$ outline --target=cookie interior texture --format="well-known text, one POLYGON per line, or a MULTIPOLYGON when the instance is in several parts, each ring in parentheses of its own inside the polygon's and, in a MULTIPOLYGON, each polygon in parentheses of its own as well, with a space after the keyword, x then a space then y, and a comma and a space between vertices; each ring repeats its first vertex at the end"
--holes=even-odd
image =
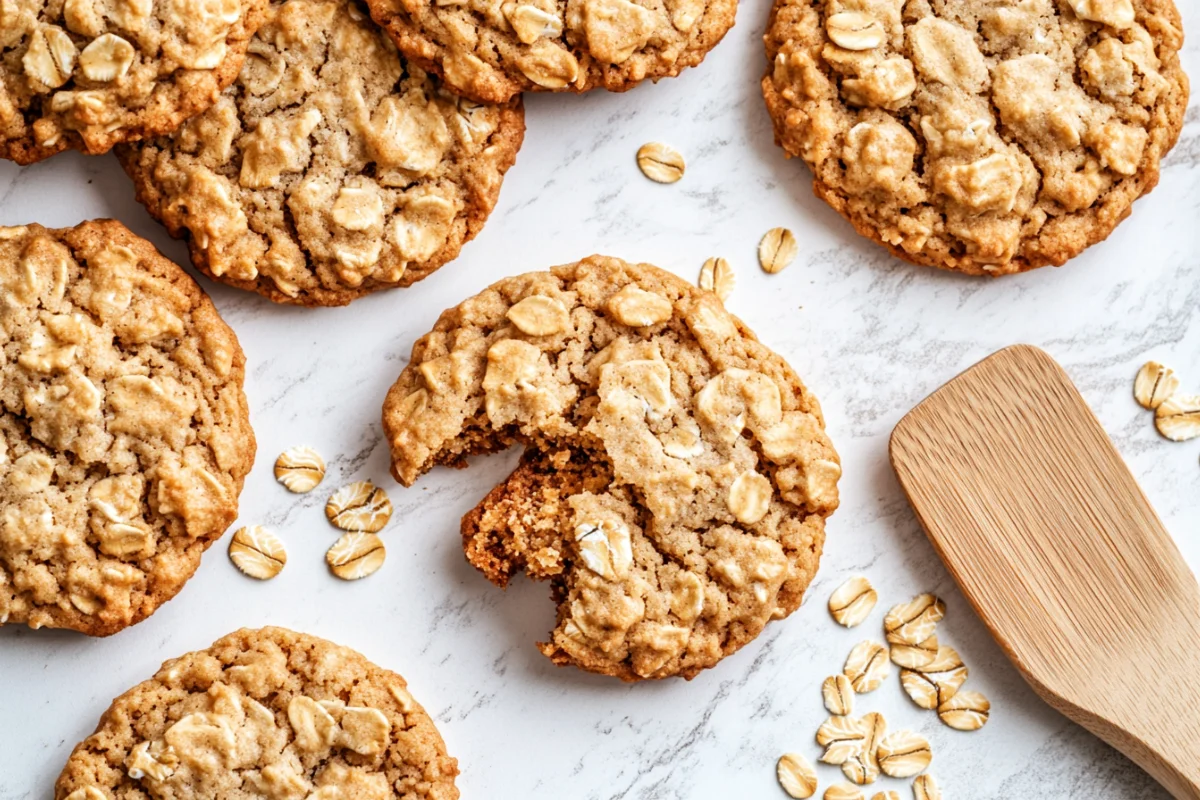
POLYGON ((504 173, 512 165, 524 134, 524 113, 519 97, 504 105, 480 105, 448 94, 436 79, 406 61, 354 0, 290 0, 272 6, 267 21, 252 41, 243 73, 210 110, 185 124, 177 134, 119 148, 122 164, 135 182, 138 199, 177 237, 188 237, 194 265, 212 277, 281 302, 308 305, 341 305, 377 289, 411 285, 456 256, 464 243, 476 235, 496 202, 504 173))
POLYGON ((184 120, 208 108, 237 75, 250 37, 261 23, 268 0, 3 0, 0 4, 0 156, 27 165, 71 147, 92 154, 106 153, 115 143, 171 132, 184 120))
POLYGON ((769 621, 796 610, 818 566, 826 518, 836 507, 840 464, 823 428, 820 406, 781 357, 764 347, 716 298, 655 267, 595 256, 581 262, 504 280, 442 315, 433 331, 416 342, 410 363, 388 394, 383 415, 396 478, 408 486, 433 465, 465 466, 467 457, 519 444, 525 448, 519 467, 462 520, 466 557, 501 587, 519 571, 551 582, 558 622, 542 651, 554 661, 630 680, 696 674, 753 639, 769 621))
POLYGON ((34 225, 0 230, 0 622, 68 628, 94 635, 108 635, 139 621, 175 595, 196 570, 202 553, 237 517, 237 498, 256 451, 243 389, 244 357, 235 337, 196 282, 145 242, 114 221, 97 221, 58 231, 34 225))
POLYGON ((973 0, 776 0, 764 42, 772 65, 761 84, 779 141, 788 154, 801 157, 814 171, 814 190, 866 236, 886 245, 895 255, 914 262, 975 274, 1006 274, 1063 262, 1104 238, 1130 213, 1132 203, 1157 184, 1160 162, 1180 133, 1189 87, 1178 58, 1183 36, 1179 14, 1170 0, 1022 0, 1004 5, 973 0))
POLYGON ((438 74, 458 93, 482 102, 503 102, 523 91, 560 91, 581 92, 600 87, 621 92, 643 81, 678 75, 683 68, 698 65, 734 24, 737 0, 507 0, 498 3, 481 0, 435 3, 412 0, 369 0, 373 17, 384 27, 409 59, 438 74))
POLYGON ((446 754, 443 740, 425 710, 411 697, 403 677, 374 665, 357 652, 318 638, 279 628, 239 631, 217 641, 211 648, 167 661, 155 676, 118 697, 102 717, 95 732, 76 747, 56 783, 55 800, 142 800, 146 798, 228 798, 259 797, 287 800, 388 800, 395 798, 457 800, 457 761, 446 754))

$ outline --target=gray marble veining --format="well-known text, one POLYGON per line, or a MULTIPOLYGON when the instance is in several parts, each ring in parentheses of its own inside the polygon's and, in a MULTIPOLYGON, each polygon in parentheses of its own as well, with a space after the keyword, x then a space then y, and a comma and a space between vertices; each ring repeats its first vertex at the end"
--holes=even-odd
MULTIPOLYGON (((461 763, 463 796, 662 800, 782 796, 774 782, 774 761, 785 750, 819 754, 812 735, 824 717, 818 687, 859 640, 876 634, 882 607, 864 628, 847 632, 834 625, 823 608, 828 595, 847 575, 863 571, 877 584, 885 607, 926 589, 943 594, 951 609, 938 634, 960 651, 972 670, 969 684, 993 699, 993 719, 979 734, 958 734, 907 702, 894 676, 859 707, 884 712, 893 727, 912 727, 928 736, 936 753, 933 768, 949 800, 1005 800, 1012 797, 1165 800, 1166 794, 1129 762, 1043 705, 1022 682, 960 596, 922 534, 886 461, 887 436, 899 417, 945 380, 1000 347, 1020 341, 1041 345, 1063 363, 1116 442, 1193 567, 1200 568, 1200 441, 1173 445, 1159 438, 1129 393, 1137 367, 1150 356, 1174 365, 1194 392, 1200 390, 1200 110, 1193 102, 1179 143, 1164 165, 1161 182, 1111 238, 1065 266, 997 281, 970 279, 903 264, 864 240, 811 193, 808 170, 776 149, 758 88, 767 0, 744 0, 736 27, 700 68, 624 95, 529 96, 528 136, 489 225, 456 262, 411 289, 377 294, 346 309, 294 310, 203 281, 248 351, 248 392, 260 453, 242 498, 241 524, 261 522, 279 531, 289 547, 289 566, 267 585, 242 578, 217 544, 182 594, 142 625, 103 641, 61 632, 0 628, 0 800, 45 799, 72 745, 90 732, 111 698, 152 673, 160 662, 242 626, 281 624, 332 638, 407 676, 461 763), (737 269, 738 285, 728 305, 792 363, 820 398, 845 466, 842 507, 832 519, 822 567, 804 608, 696 680, 630 686, 550 665, 532 645, 550 629, 554 615, 545 587, 520 580, 505 593, 492 587, 462 560, 457 519, 516 463, 512 452, 480 460, 468 471, 435 471, 407 490, 391 481, 378 417, 383 395, 438 312, 504 275, 570 261, 593 251, 656 263, 693 280, 707 256, 724 255, 737 269), (320 510, 328 490, 363 477, 387 487, 396 506, 384 569, 368 580, 346 585, 327 574, 322 555, 335 538, 320 510), (291 496, 273 481, 271 466, 278 452, 299 442, 316 446, 331 463, 325 486, 310 496, 291 496), (650 139, 671 142, 688 157, 688 175, 674 187, 651 184, 638 173, 633 153, 650 139), (778 224, 796 231, 802 254, 786 272, 770 277, 757 268, 754 249, 763 231, 778 224)), ((187 252, 142 211, 114 159, 65 155, 24 170, 0 163, 0 224, 67 225, 96 216, 117 217, 184 264, 187 252)), ((1200 1, 1180 3, 1190 35, 1184 67, 1200 76, 1200 1)), ((835 768, 821 767, 822 785, 841 778, 835 768)), ((908 796, 906 780, 878 784, 908 796)))

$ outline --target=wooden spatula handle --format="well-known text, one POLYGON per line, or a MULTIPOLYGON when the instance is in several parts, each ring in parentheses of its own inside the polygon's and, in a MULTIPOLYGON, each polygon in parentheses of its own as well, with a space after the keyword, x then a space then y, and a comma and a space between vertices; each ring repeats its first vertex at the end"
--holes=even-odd
POLYGON ((1024 677, 1048 703, 1129 756, 1181 800, 1200 800, 1200 585, 1109 438, 1064 370, 1048 354, 1029 346, 1013 346, 986 359, 942 387, 902 419, 891 436, 891 460, 901 483, 932 543, 976 611, 1024 677))
MULTIPOLYGON (((1114 696, 1114 704, 1127 711, 1121 719, 1114 715, 1111 708, 1104 711, 1109 717, 1102 717, 1066 702, 1059 696, 1030 680, 1031 685, 1050 705, 1129 757, 1180 800, 1200 800, 1200 736, 1196 730, 1200 715, 1200 640, 1189 642, 1170 642, 1145 665, 1145 672, 1131 680, 1127 678, 1109 688, 1123 696, 1114 696), (1145 689, 1139 693, 1128 693, 1124 687, 1140 685, 1145 689), (1164 662, 1169 664, 1164 672, 1153 671, 1164 662)), ((1108 676, 1097 674, 1097 682, 1108 683, 1108 676)))

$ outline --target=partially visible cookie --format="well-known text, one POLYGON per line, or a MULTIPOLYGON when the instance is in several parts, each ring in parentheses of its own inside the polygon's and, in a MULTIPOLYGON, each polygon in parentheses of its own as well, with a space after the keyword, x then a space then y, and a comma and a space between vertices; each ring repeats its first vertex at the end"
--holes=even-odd
POLYGON ((737 0, 533 0, 422 2, 418 0, 368 0, 373 18, 385 28, 408 59, 441 76, 453 91, 481 102, 504 102, 523 91, 583 92, 600 87, 622 92, 647 79, 654 81, 679 74, 686 67, 698 65, 734 24, 737 0))
POLYGON ((237 340, 200 287, 182 270, 116 221, 97 221, 58 231, 36 226, 0 228, 0 622, 72 629, 92 635, 108 635, 143 619, 176 594, 197 569, 202 554, 236 518, 238 495, 255 456, 255 444, 243 391, 244 357, 237 340))
POLYGON ((307 305, 341 305, 373 291, 417 282, 457 255, 462 245, 478 233, 496 202, 504 173, 513 163, 524 134, 524 113, 519 97, 504 105, 482 106, 446 93, 438 80, 406 61, 354 0, 289 0, 272 6, 268 20, 252 41, 243 73, 213 108, 188 122, 177 134, 119 148, 118 155, 135 184, 139 201, 177 237, 188 238, 194 264, 211 277, 280 302, 307 305))
POLYGON ((383 416, 396 478, 407 486, 434 465, 466 466, 467 457, 520 444, 525 454, 515 472, 462 519, 466 558, 501 587, 518 571, 551 583, 559 621, 542 651, 555 661, 631 681, 677 675, 691 678, 754 639, 768 622, 796 611, 819 563, 826 517, 837 507, 840 463, 825 432, 819 405, 786 362, 726 311, 717 297, 655 267, 595 256, 574 264, 506 279, 448 311, 414 347, 411 360, 387 396, 383 416))
POLYGON ((175 131, 182 121, 208 108, 237 75, 251 35, 261 22, 268 0, 3 0, 0 4, 0 156, 27 165, 71 147, 92 154, 107 153, 116 143, 175 131))
POLYGON ((318 638, 278 628, 244 629, 218 640, 212 647, 167 661, 155 676, 119 696, 102 716, 95 733, 77 745, 56 783, 55 800, 99 800, 271 798, 275 800, 418 800, 455 800, 460 796, 453 781, 459 772, 431 718, 410 694, 403 677, 375 665, 355 651, 318 638))
POLYGON ((1006 4, 975 0, 776 0, 764 40, 771 65, 761 84, 778 140, 788 154, 801 157, 814 171, 814 191, 866 235, 905 260, 972 274, 1002 275, 1064 262, 1107 236, 1130 212, 1134 201, 1157 185, 1160 163, 1180 133, 1189 86, 1178 59, 1183 37, 1180 15, 1170 0, 1018 0, 1006 4))

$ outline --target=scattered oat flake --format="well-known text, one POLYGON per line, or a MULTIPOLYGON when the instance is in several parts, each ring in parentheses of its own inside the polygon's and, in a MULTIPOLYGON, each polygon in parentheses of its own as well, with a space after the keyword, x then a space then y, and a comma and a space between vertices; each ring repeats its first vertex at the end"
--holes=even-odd
POLYGON ((286 565, 287 557, 284 545, 274 534, 266 530, 260 525, 252 525, 241 528, 233 534, 229 547, 229 557, 238 569, 248 576, 260 580, 268 580, 278 575, 286 565))
POLYGON ((920 707, 929 710, 933 710, 956 694, 968 677, 969 672, 955 648, 943 646, 939 648, 937 657, 931 663, 919 668, 901 670, 901 680, 902 686, 911 699, 920 707))
POLYGON ((347 485, 339 489, 329 498, 325 507, 325 513, 331 523, 342 530, 375 533, 382 529, 389 521, 392 511, 392 506, 385 492, 368 481, 359 481, 347 485))
POLYGON ((798 800, 804 800, 813 796, 817 788, 817 775, 814 767, 804 756, 797 753, 788 753, 779 758, 777 765, 777 777, 781 786, 789 796, 798 800))
POLYGON ((897 778, 911 777, 925 770, 931 762, 932 754, 928 740, 916 733, 905 729, 886 735, 879 744, 877 751, 877 757, 880 768, 887 775, 897 778))
POLYGON ((864 785, 873 783, 878 779, 880 770, 877 758, 878 745, 886 733, 887 723, 882 714, 873 712, 863 716, 860 721, 864 735, 860 751, 849 758, 842 764, 843 774, 855 784, 864 785))
POLYGON ((835 590, 830 597, 828 605, 831 614, 836 622, 845 627, 853 627, 862 623, 874 608, 878 600, 878 594, 865 576, 853 576, 835 590))
POLYGON ((851 784, 839 783, 831 786, 826 790, 823 796, 824 800, 865 800, 865 794, 860 788, 851 784))
POLYGON ((1200 437, 1200 395, 1180 395, 1176 394, 1163 401, 1156 410, 1155 425, 1160 434, 1171 441, 1181 442, 1200 437))
POLYGON ((879 778, 879 770, 865 749, 847 759, 841 766, 844 776, 853 783, 860 786, 874 783, 879 778))
POLYGON ((684 158, 680 152, 668 145, 658 142, 650 142, 642 146, 637 153, 637 162, 640 169, 647 178, 659 183, 668 184, 676 182, 683 177, 686 167, 684 158))
POLYGON ((790 230, 782 227, 777 227, 768 231, 759 242, 758 255, 762 269, 770 274, 778 273, 788 266, 794 259, 798 253, 798 245, 794 235, 790 230))
POLYGON ((344 580, 356 580, 371 575, 381 567, 386 557, 386 551, 382 541, 375 533, 359 532, 345 533, 327 552, 326 560, 332 571, 336 576, 344 580))
POLYGON ((941 791, 933 775, 927 773, 917 776, 914 780, 912 788, 913 788, 914 800, 942 800, 941 791))
POLYGON ((900 800, 899 792, 892 790, 878 792, 872 796, 871 800, 900 800))
POLYGON ((862 694, 876 690, 887 677, 890 671, 888 651, 886 647, 871 641, 864 641, 854 647, 846 660, 843 672, 849 679, 856 693, 862 694))
POLYGON ((325 476, 326 468, 325 462, 316 450, 311 447, 302 445, 293 447, 280 454, 275 463, 274 472, 277 481, 290 491, 296 493, 306 493, 318 486, 325 476))
POLYGON ((885 617, 884 627, 888 643, 916 645, 932 636, 935 631, 937 623, 943 619, 945 614, 945 603, 932 594, 924 593, 906 603, 900 604, 892 608, 885 617))
POLYGON ((702 266, 698 282, 699 288, 713 292, 724 302, 728 300, 734 290, 736 279, 732 268, 726 259, 719 257, 714 257, 706 260, 702 266))
POLYGON ((1134 396, 1136 401, 1146 409, 1155 410, 1174 394, 1179 385, 1179 381, 1173 370, 1153 361, 1149 361, 1141 367, 1135 379, 1134 388, 1134 396))
POLYGON ((843 673, 825 678, 822 687, 822 692, 824 704, 829 713, 835 716, 847 716, 853 713, 854 705, 854 691, 849 679, 843 673))
POLYGON ((860 722, 864 731, 863 750, 875 765, 876 762, 876 751, 887 730, 887 722, 881 713, 872 712, 863 716, 860 722))
POLYGON ((962 731, 973 731, 978 730, 986 724, 990 715, 990 701, 981 693, 974 691, 959 691, 938 706, 938 714, 941 720, 949 727, 962 731))
POLYGON ((880 770, 876 755, 877 748, 886 731, 887 724, 882 714, 872 712, 865 715, 859 722, 864 735, 859 751, 846 759, 841 765, 843 773, 849 780, 858 785, 865 785, 873 783, 878 779, 880 770))
POLYGON ((938 637, 934 635, 916 645, 900 644, 892 644, 890 648, 891 661, 900 667, 910 669, 918 669, 931 663, 936 657, 940 648, 938 637))
POLYGON ((843 716, 833 716, 821 725, 816 734, 817 743, 826 750, 820 758, 823 763, 841 765, 848 759, 861 751, 867 732, 861 720, 843 716))

